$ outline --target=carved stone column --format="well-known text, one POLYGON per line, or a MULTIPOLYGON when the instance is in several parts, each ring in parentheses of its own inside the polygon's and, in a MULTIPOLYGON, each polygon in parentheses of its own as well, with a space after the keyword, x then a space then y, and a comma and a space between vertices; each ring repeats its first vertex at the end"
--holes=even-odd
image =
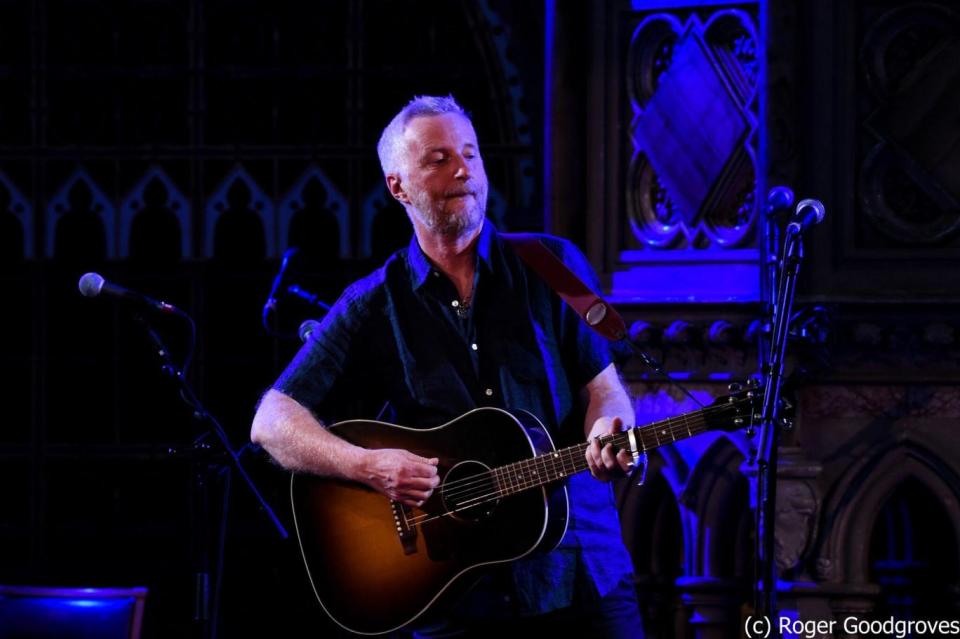
POLYGON ((779 453, 775 531, 775 559, 781 579, 789 577, 791 573, 804 573, 803 561, 816 537, 817 522, 819 518, 820 502, 816 481, 822 470, 822 465, 808 456, 802 448, 790 446, 781 448, 779 453))

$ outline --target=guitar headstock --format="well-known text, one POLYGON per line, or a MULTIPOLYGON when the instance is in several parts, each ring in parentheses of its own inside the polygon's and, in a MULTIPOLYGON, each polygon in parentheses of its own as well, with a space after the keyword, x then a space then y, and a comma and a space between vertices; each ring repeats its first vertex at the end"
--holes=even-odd
POLYGON ((718 398, 703 412, 708 429, 732 431, 744 428, 748 429, 748 436, 751 435, 755 421, 759 421, 759 415, 762 408, 763 392, 756 380, 751 378, 744 384, 732 383, 728 386, 729 394, 718 398))

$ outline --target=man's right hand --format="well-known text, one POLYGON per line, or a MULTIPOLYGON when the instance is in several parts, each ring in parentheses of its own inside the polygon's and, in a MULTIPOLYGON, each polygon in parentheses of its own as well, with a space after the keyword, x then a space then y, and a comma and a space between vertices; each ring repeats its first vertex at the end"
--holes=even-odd
POLYGON ((425 458, 401 449, 369 449, 364 452, 361 481, 390 498, 407 505, 419 507, 429 498, 440 481, 437 468, 438 458, 425 458))

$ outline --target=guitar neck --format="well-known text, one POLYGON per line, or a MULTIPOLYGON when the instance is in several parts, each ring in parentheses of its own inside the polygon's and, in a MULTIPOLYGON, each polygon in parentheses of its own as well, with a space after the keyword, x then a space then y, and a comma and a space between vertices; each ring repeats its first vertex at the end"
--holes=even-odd
MULTIPOLYGON (((508 496, 580 473, 588 468, 585 456, 590 441, 496 468, 493 472, 501 496, 508 496)), ((612 443, 614 448, 632 450, 630 435, 632 431, 639 453, 697 435, 710 430, 706 417, 708 412, 724 411, 725 406, 715 406, 655 422, 646 425, 600 437, 601 446, 612 443)))

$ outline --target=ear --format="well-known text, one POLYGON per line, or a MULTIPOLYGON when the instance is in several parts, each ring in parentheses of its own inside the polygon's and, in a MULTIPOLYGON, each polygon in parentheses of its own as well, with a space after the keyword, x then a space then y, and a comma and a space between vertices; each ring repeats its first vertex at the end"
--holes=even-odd
POLYGON ((400 175, 388 174, 386 177, 386 184, 389 191, 394 198, 400 202, 405 204, 409 204, 410 200, 402 186, 400 175))

